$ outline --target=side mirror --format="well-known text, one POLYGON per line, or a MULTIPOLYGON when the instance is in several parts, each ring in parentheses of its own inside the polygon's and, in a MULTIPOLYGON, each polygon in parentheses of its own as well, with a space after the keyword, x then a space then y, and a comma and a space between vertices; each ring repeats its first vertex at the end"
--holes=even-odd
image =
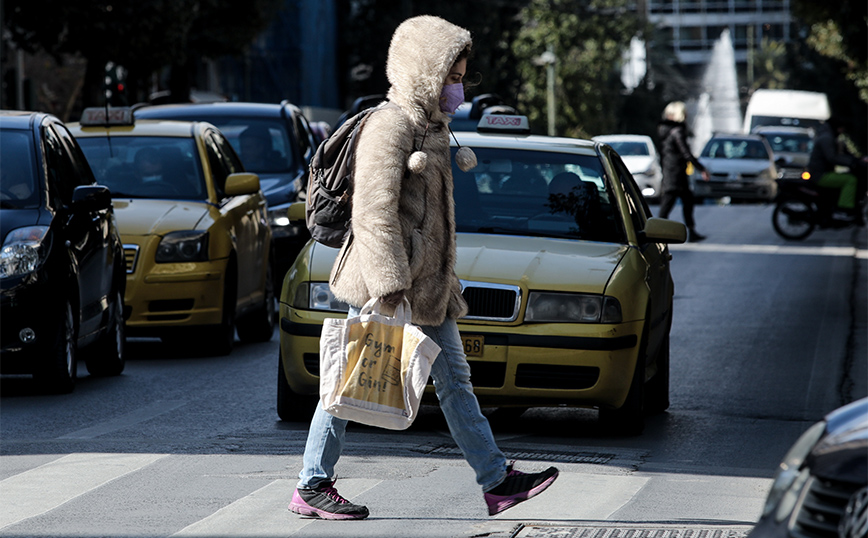
POLYGON ((260 190, 260 183, 258 174, 248 173, 234 173, 227 177, 224 189, 225 193, 229 196, 235 196, 249 194, 254 194, 260 190))
POLYGON ((687 238, 687 230, 685 225, 679 222, 656 217, 648 218, 645 228, 640 233, 640 237, 644 242, 661 243, 684 243, 687 238))
POLYGON ((72 197, 72 209, 75 211, 100 211, 110 208, 112 204, 110 191, 107 187, 100 185, 86 185, 77 187, 74 189, 72 197))
POLYGON ((290 204, 287 210, 287 216, 291 224, 297 224, 301 223, 303 224, 306 220, 306 206, 305 202, 295 202, 290 204))

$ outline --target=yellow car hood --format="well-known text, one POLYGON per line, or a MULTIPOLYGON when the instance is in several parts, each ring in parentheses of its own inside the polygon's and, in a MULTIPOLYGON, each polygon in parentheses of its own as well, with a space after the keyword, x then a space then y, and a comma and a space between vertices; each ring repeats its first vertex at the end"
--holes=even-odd
MULTIPOLYGON (((466 280, 518 285, 524 281, 526 288, 558 290, 591 293, 603 293, 607 284, 629 247, 621 244, 517 236, 470 234, 462 233, 457 235, 457 255, 456 272, 459 277, 466 280)), ((311 281, 327 281, 338 250, 316 244, 312 252, 310 268, 311 281)))
POLYGON ((528 288, 547 289, 593 293, 602 293, 628 247, 619 244, 543 238, 500 235, 458 234, 456 272, 461 279, 508 284, 525 282, 528 288))
POLYGON ((189 230, 196 229, 198 223, 208 214, 210 205, 203 203, 185 201, 140 199, 122 200, 115 199, 113 205, 120 233, 124 235, 163 235, 174 230, 189 230))

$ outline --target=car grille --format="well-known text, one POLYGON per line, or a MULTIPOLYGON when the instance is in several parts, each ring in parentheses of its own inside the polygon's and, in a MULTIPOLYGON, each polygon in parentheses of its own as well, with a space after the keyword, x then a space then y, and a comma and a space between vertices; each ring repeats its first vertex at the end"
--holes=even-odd
POLYGON ((134 273, 139 253, 139 246, 134 244, 124 244, 123 247, 126 266, 126 272, 129 274, 134 273))
POLYGON ((469 306, 469 311, 464 319, 509 322, 515 321, 518 317, 521 298, 521 291, 518 286, 495 284, 462 280, 462 294, 469 306))
POLYGON ((807 492, 803 497, 801 505, 797 507, 798 513, 791 530, 791 535, 797 538, 837 538, 839 522, 844 514, 849 499, 857 490, 859 486, 855 484, 812 477, 807 486, 807 492))

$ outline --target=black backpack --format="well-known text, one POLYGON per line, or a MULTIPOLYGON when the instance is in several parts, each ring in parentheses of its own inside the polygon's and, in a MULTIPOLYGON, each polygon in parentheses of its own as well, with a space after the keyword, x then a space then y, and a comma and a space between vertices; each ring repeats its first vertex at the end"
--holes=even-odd
POLYGON ((397 106, 388 102, 377 107, 364 110, 347 120, 320 145, 311 161, 306 203, 306 223, 312 237, 318 242, 333 248, 340 248, 351 231, 350 222, 354 164, 354 151, 357 137, 370 113, 385 106, 397 106))

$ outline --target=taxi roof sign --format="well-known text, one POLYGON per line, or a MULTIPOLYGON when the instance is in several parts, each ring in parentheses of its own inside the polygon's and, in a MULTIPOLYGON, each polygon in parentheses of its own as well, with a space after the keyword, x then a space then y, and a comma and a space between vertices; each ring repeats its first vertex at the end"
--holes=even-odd
POLYGON ((505 134, 530 134, 531 132, 527 116, 519 115, 495 114, 484 114, 477 125, 477 131, 481 132, 505 134))
POLYGON ((79 122, 81 126, 105 126, 134 125, 133 113, 131 108, 125 107, 106 108, 104 107, 92 107, 84 109, 82 116, 79 122))

